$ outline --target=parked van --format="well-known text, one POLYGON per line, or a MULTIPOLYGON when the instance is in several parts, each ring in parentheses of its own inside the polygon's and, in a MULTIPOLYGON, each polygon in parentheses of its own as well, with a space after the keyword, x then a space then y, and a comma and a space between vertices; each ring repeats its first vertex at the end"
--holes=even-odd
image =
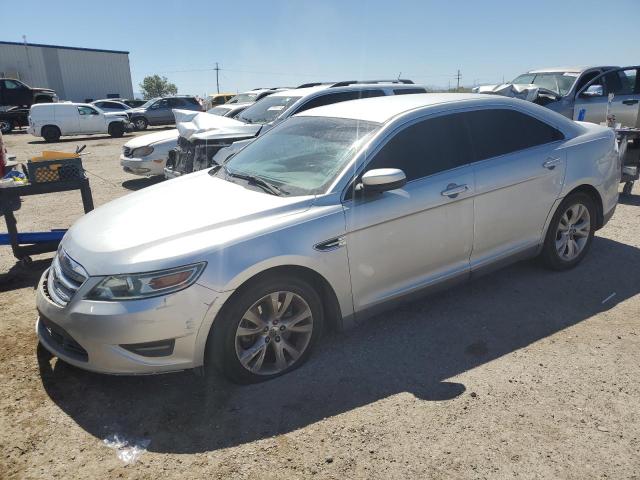
POLYGON ((129 127, 129 122, 127 114, 123 112, 105 112, 93 105, 82 103, 68 103, 35 104, 31 107, 29 117, 29 126, 27 132, 35 136, 41 136, 48 142, 57 142, 62 135, 78 135, 107 133, 113 137, 122 137, 124 133, 129 127))

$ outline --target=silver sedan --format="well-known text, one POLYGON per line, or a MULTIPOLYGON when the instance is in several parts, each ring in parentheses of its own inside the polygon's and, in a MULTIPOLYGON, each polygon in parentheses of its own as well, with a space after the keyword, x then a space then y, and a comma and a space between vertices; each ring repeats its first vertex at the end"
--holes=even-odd
POLYGON ((151 187, 107 204, 82 217, 66 234, 51 267, 44 273, 37 289, 38 335, 43 345, 64 361, 92 371, 127 374, 163 372, 214 365, 237 382, 255 382, 283 374, 303 364, 325 328, 345 328, 398 302, 460 281, 520 259, 537 256, 553 270, 574 268, 587 255, 595 231, 607 222, 616 208, 620 170, 613 131, 598 125, 574 122, 543 107, 515 99, 468 94, 418 94, 350 101, 307 111, 291 118, 247 146, 221 166, 151 187))

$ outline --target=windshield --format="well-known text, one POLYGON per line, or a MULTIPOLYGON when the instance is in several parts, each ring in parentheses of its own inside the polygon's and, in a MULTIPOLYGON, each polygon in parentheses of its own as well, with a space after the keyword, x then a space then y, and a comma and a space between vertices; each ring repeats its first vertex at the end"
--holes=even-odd
POLYGON ((316 117, 293 117, 249 144, 226 163, 225 168, 217 171, 216 175, 233 180, 226 174, 257 177, 274 185, 289 195, 309 195, 323 193, 353 157, 363 143, 379 128, 381 124, 351 119, 316 117))
POLYGON ((298 96, 274 96, 272 95, 264 98, 247 108, 242 114, 238 116, 238 120, 248 123, 266 124, 273 121, 280 116, 294 103, 302 97, 298 96))
POLYGON ((572 72, 541 72, 543 73, 525 74, 519 76, 510 83, 515 84, 534 84, 539 87, 547 89, 557 93, 562 96, 566 95, 571 89, 579 74, 572 72))
POLYGON ((221 106, 218 106, 207 110, 206 114, 207 113, 215 115, 222 116, 224 116, 232 109, 221 106))
POLYGON ((154 98, 149 100, 139 107, 140 108, 147 108, 149 107, 159 99, 160 98, 154 98))
POLYGON ((230 104, 245 103, 254 102, 258 95, 257 93, 242 93, 244 94, 239 94, 231 98, 227 103, 230 104))

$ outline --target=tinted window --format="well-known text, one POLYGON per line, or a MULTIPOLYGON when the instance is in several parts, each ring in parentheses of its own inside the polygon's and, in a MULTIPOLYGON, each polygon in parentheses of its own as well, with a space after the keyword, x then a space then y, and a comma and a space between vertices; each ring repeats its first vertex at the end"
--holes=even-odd
POLYGON ((168 98, 168 103, 171 108, 181 107, 186 105, 186 103, 184 99, 178 98, 170 98, 169 100, 168 98))
POLYGON ((162 99, 153 104, 151 108, 155 109, 164 108, 168 108, 169 104, 167 99, 162 99))
POLYGON ((395 95, 414 94, 426 93, 426 89, 422 88, 408 88, 404 89, 394 89, 393 91, 395 95))
POLYGON ((422 121, 406 128, 398 133, 385 145, 368 165, 367 170, 378 168, 399 168, 403 170, 409 181, 424 177, 469 163, 473 162, 473 156, 470 141, 463 114, 453 114, 422 121))
POLYGON ((376 89, 370 90, 355 91, 345 92, 341 92, 322 95, 311 100, 306 103, 295 112, 298 113, 313 108, 351 100, 384 96, 384 91, 376 89))
POLYGON ((637 73, 635 69, 631 69, 627 70, 618 70, 605 74, 604 77, 607 93, 612 93, 616 95, 628 95, 638 93, 636 83, 637 73))
POLYGON ((480 110, 464 113, 469 126, 477 160, 481 160, 556 141, 564 138, 561 132, 545 123, 527 115, 513 110, 501 109, 503 110, 480 110))
POLYGON ((579 91, 588 83, 601 73, 600 71, 595 71, 584 74, 578 81, 576 87, 576 91, 579 91))

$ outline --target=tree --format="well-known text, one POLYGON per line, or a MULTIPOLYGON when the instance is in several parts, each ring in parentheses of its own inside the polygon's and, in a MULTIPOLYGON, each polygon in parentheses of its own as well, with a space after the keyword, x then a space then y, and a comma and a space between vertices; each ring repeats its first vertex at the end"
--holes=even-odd
POLYGON ((178 90, 175 84, 169 82, 166 76, 161 77, 158 75, 152 75, 144 78, 140 86, 145 99, 149 99, 169 95, 176 95, 178 90))

